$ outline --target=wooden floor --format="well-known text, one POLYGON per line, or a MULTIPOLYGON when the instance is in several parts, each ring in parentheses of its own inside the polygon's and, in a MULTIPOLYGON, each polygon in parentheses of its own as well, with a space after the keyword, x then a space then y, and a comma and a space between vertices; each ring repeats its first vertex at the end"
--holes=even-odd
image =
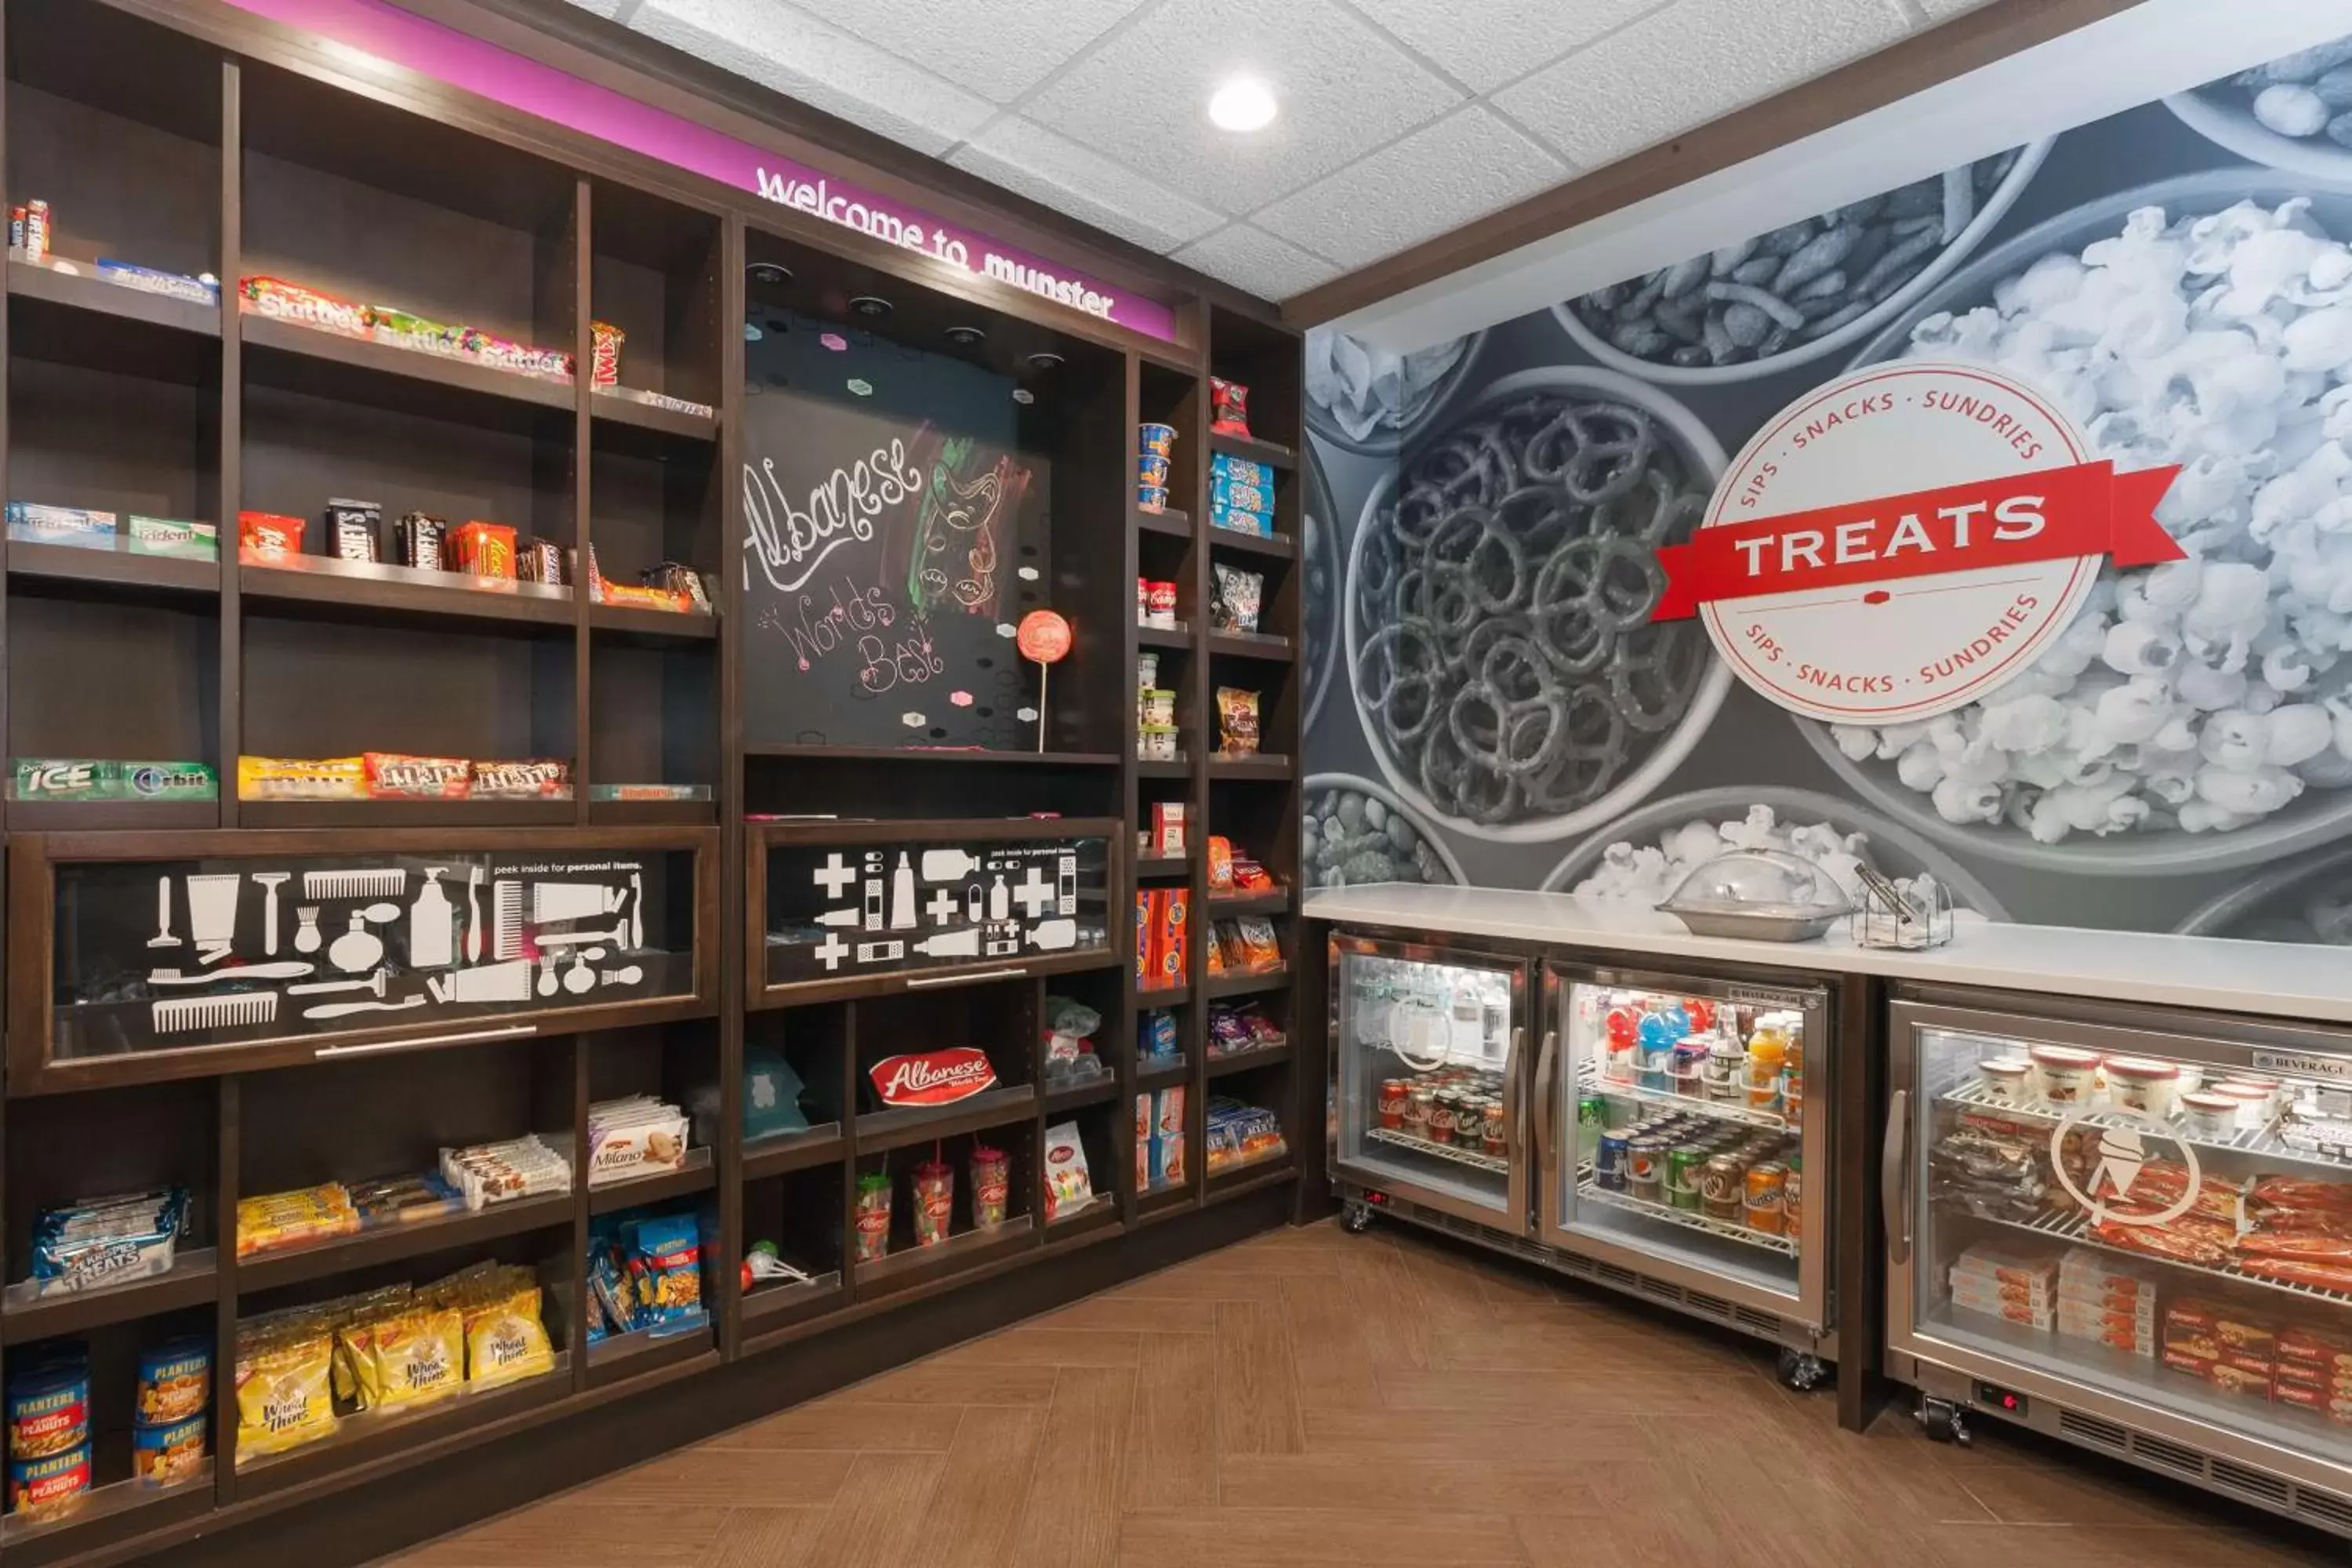
POLYGON ((2252 1568, 2352 1561, 2343 1544, 2287 1531, 2117 1466, 1989 1430, 1968 1451, 1931 1444, 1897 1412, 1860 1437, 1835 1429, 1832 1394, 1788 1394, 1772 1379, 1769 1352, 1436 1241, 1382 1227, 1354 1238, 1328 1225, 1257 1237, 402 1556, 401 1568, 568 1568, 607 1561, 642 1568, 1134 1568, 1522 1564, 1536 1568, 2252 1568))

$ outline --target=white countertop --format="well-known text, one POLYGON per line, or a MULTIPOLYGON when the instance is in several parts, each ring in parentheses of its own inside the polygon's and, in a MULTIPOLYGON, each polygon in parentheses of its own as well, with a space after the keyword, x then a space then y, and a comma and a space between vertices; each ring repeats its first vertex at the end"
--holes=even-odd
POLYGON ((1694 936, 1672 917, 1649 909, 1558 893, 1396 883, 1311 891, 1302 906, 1307 917, 1331 923, 1388 927, 1439 942, 1452 937, 1507 939, 1661 958, 1729 961, 1805 973, 1868 974, 1906 981, 2046 993, 2090 1001, 2135 1002, 2326 1022, 2352 1023, 2352 952, 2335 947, 1964 921, 1951 943, 1926 952, 1856 948, 1839 926, 1820 941, 1785 943, 1694 936))

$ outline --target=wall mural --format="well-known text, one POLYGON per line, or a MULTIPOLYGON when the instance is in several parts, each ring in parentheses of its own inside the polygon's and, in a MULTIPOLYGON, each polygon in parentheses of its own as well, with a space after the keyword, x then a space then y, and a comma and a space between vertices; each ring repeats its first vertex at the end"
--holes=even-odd
POLYGON ((1856 867, 1935 879, 1972 918, 2352 944, 2352 37, 1698 255, 1456 341, 1395 356, 1325 331, 1308 341, 1307 867, 1312 886, 1396 879, 1538 888, 1652 902, 1727 844, 1767 844, 1808 856, 1854 892, 1856 867))
POLYGON ((748 398, 743 465, 746 739, 776 743, 1018 747, 1034 735, 1033 688, 1012 642, 1021 613, 1043 601, 1039 569, 1015 562, 1045 559, 1048 531, 1037 459, 1020 454, 1011 383, 975 364, 904 348, 846 328, 779 312, 754 322, 746 353, 748 398))

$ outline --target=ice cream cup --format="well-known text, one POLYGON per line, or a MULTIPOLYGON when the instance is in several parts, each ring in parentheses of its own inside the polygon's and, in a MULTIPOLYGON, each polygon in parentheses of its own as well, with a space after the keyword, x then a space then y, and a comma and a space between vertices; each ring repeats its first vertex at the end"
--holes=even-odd
POLYGON ((2108 1058, 2105 1064, 2110 1101, 2115 1107, 2160 1120, 2168 1120, 2175 1110, 2179 1092, 2179 1069, 2176 1064, 2147 1058, 2108 1058))
POLYGON ((2095 1102, 2100 1057, 2096 1053, 2070 1047, 2047 1045, 2032 1047, 2029 1055, 2033 1065, 2036 1092, 2041 1100, 2051 1106, 2087 1108, 2095 1102))
POLYGON ((2034 1093, 2034 1064, 2024 1058, 2005 1058, 1980 1063, 1978 1069, 1988 1099, 2005 1105, 2022 1106, 2030 1104, 2034 1093))
POLYGON ((2184 1126, 2192 1135, 2218 1139, 2231 1138, 2237 1131, 2238 1101, 2230 1096, 2210 1091, 2184 1093, 2180 1098, 2184 1126))

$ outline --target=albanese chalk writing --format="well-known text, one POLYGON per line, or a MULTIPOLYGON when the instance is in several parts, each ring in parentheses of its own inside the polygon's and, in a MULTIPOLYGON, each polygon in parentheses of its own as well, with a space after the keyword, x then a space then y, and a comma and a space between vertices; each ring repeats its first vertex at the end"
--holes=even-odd
POLYGON ((804 506, 796 506, 775 476, 772 458, 745 465, 743 478, 747 528, 744 548, 773 589, 781 593, 795 592, 806 584, 827 556, 844 544, 873 539, 875 517, 922 492, 924 478, 919 468, 908 463, 902 440, 895 438, 853 464, 835 469, 827 480, 809 490, 804 506))

